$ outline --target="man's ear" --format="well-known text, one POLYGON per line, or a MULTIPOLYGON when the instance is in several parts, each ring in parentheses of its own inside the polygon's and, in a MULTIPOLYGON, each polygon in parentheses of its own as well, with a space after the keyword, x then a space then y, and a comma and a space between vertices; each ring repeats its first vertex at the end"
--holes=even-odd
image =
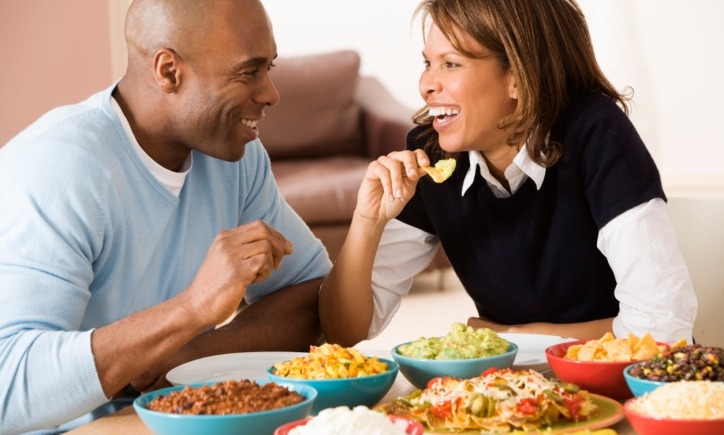
POLYGON ((155 55, 153 59, 154 73, 155 80, 159 87, 163 92, 172 93, 176 91, 180 85, 182 76, 180 67, 181 59, 172 49, 165 48, 159 50, 155 55))

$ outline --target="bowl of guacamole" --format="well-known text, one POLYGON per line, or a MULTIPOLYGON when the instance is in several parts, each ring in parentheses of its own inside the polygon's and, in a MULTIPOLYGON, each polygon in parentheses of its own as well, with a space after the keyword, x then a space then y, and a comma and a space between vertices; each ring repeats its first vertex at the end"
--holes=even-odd
POLYGON ((431 379, 442 376, 452 376, 462 378, 469 378, 478 376, 487 369, 494 368, 502 369, 511 367, 518 350, 517 345, 502 338, 494 331, 487 328, 473 328, 460 323, 454 323, 446 336, 427 338, 423 337, 395 346, 392 351, 393 360, 399 364, 401 373, 417 388, 424 388, 431 379))

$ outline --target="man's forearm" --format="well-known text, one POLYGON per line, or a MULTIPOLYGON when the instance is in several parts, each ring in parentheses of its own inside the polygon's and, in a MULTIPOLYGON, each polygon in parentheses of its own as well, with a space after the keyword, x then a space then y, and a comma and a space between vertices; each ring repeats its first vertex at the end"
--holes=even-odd
POLYGON ((116 322, 97 329, 93 333, 91 342, 97 371, 105 394, 109 397, 113 396, 126 386, 129 381, 144 372, 150 366, 174 353, 206 327, 198 322, 193 322, 185 303, 181 302, 182 296, 177 297, 145 310, 133 314, 116 322))
POLYGON ((190 345, 196 348, 197 357, 223 353, 261 351, 308 351, 310 345, 319 343, 322 337, 318 311, 318 296, 322 279, 317 279, 286 288, 267 296, 244 309, 229 323, 194 340, 190 345))
POLYGON ((242 311, 228 326, 234 328, 243 333, 241 347, 248 351, 282 350, 287 351, 308 351, 310 345, 320 343, 322 336, 318 311, 319 289, 322 282, 320 278, 283 289, 263 298, 242 311), (253 333, 253 337, 246 336, 253 333))

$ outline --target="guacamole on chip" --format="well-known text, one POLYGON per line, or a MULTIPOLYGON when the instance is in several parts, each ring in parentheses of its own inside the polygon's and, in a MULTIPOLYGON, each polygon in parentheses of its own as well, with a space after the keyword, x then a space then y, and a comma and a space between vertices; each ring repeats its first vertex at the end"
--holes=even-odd
POLYGON ((504 354, 509 348, 509 342, 498 336, 496 332, 487 328, 474 328, 457 322, 452 324, 450 332, 446 336, 427 338, 421 337, 408 344, 399 346, 398 351, 401 355, 413 358, 446 360, 469 359, 504 354))

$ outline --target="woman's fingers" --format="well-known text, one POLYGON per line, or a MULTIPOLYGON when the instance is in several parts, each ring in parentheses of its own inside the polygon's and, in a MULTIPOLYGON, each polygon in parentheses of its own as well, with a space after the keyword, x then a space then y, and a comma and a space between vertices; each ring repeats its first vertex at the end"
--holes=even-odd
POLYGON ((385 196, 391 201, 401 198, 408 192, 412 186, 413 190, 417 180, 421 174, 419 166, 429 164, 429 159, 422 149, 413 151, 407 151, 393 152, 385 156, 378 158, 376 162, 380 171, 378 171, 378 176, 383 187, 385 196), (410 183, 411 179, 416 182, 410 183))

